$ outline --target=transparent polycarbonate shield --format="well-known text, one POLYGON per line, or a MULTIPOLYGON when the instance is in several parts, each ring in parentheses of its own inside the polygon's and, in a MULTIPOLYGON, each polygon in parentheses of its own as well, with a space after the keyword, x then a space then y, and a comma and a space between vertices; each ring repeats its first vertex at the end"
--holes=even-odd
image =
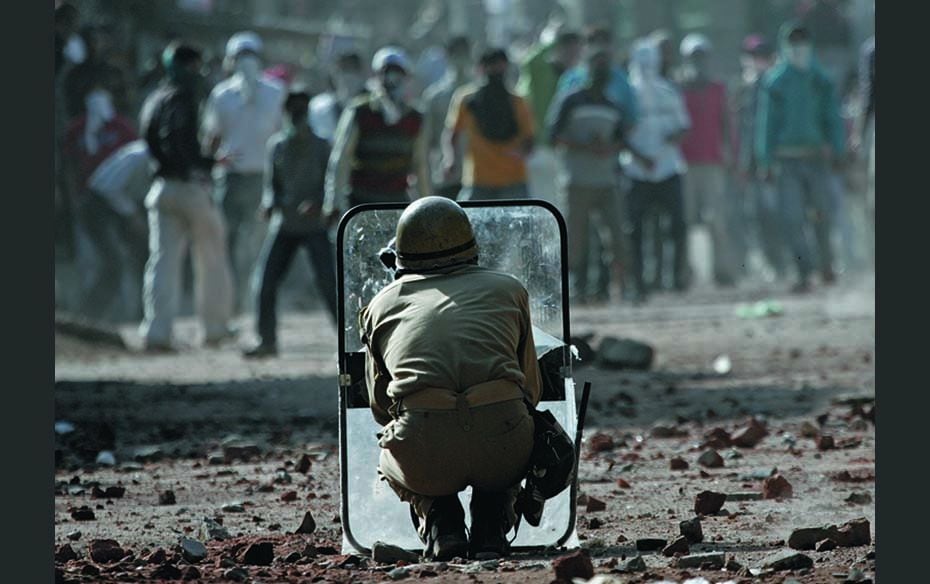
MULTIPOLYGON (((343 546, 345 550, 367 553, 376 540, 415 550, 423 548, 412 524, 409 508, 379 477, 377 470, 380 453, 376 435, 380 428, 369 410, 364 374, 365 355, 358 324, 358 313, 384 286, 393 281, 393 275, 380 261, 379 252, 392 239, 403 204, 364 205, 350 210, 340 223, 337 239, 341 327, 340 350, 340 428, 343 546)), ((550 204, 540 201, 462 203, 473 225, 479 247, 480 265, 509 273, 519 279, 528 290, 535 342, 543 380, 543 398, 539 407, 550 411, 571 435, 577 426, 574 383, 571 377, 571 356, 565 344, 568 334, 565 259, 565 229, 561 216, 550 204)), ((541 524, 536 528, 524 522, 513 545, 518 549, 551 546, 576 546, 574 487, 547 501, 541 524)), ((459 495, 468 514, 469 489, 459 495)))

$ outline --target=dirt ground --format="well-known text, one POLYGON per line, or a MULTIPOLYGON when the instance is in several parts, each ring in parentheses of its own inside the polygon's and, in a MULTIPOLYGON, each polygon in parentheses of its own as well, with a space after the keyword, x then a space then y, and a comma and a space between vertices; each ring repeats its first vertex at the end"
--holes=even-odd
MULTIPOLYGON (((577 308, 572 312, 572 331, 596 347, 604 336, 639 339, 656 348, 650 371, 613 370, 582 362, 573 370, 576 383, 593 382, 579 476, 578 535, 598 574, 622 582, 841 582, 848 578, 875 579, 874 540, 874 339, 874 274, 842 277, 838 284, 798 298, 780 286, 748 284, 729 291, 697 290, 682 296, 659 294, 643 307, 611 306, 577 308), (761 569, 769 555, 786 550, 793 529, 843 523, 859 518, 869 520, 872 543, 824 551, 806 550, 813 567, 792 572, 761 569), (643 538, 676 539, 680 522, 695 517, 695 495, 704 490, 728 494, 722 510, 701 517, 704 541, 690 545, 690 553, 725 552, 729 569, 674 568, 676 560, 657 551, 636 551, 636 541, 643 538), (754 415, 767 431, 755 447, 731 447, 720 437, 744 427, 754 415), (766 299, 780 302, 782 316, 740 319, 737 307, 766 299), (792 486, 792 495, 762 500, 763 480, 777 471, 792 486), (718 436, 722 467, 704 467, 697 462, 710 436, 718 436), (645 571, 622 572, 625 562, 641 553, 645 571), (670 470, 675 456, 688 463, 685 470, 670 470)), ((280 358, 256 363, 243 362, 236 344, 213 350, 195 348, 194 322, 180 322, 181 337, 192 347, 174 356, 157 356, 95 347, 69 337, 56 337, 56 485, 55 510, 56 568, 61 582, 155 581, 174 578, 213 582, 354 582, 432 579, 443 582, 552 582, 556 577, 551 563, 568 550, 482 562, 456 561, 446 564, 384 565, 342 552, 339 498, 335 332, 322 313, 283 314, 280 358), (182 535, 207 544, 207 558, 192 564, 177 551, 182 535), (257 541, 273 543, 270 565, 249 565, 243 552, 257 541), (110 563, 90 559, 90 541, 109 538, 120 544, 110 563), (222 523, 232 539, 210 540, 202 529, 204 516, 222 523), (307 512, 316 520, 313 534, 294 534, 307 512), (94 464, 99 451, 112 451, 116 465, 94 464), (86 505, 95 519, 76 520, 71 513, 86 505)), ((128 326, 122 332, 132 345, 134 331, 128 326)), ((240 325, 247 332, 253 324, 244 318, 240 325)))

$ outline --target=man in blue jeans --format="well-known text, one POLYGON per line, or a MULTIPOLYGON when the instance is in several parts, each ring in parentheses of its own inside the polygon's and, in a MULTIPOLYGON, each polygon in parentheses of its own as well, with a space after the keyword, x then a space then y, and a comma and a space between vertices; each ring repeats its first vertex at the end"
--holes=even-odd
POLYGON ((760 177, 767 182, 776 181, 785 235, 797 263, 798 279, 792 290, 801 294, 810 290, 810 275, 814 267, 813 257, 806 236, 807 212, 814 211, 813 228, 816 236, 822 281, 827 284, 835 281, 830 236, 830 171, 841 164, 845 147, 844 131, 833 83, 814 59, 810 35, 807 29, 798 24, 788 23, 780 31, 780 50, 783 60, 766 74, 760 95, 756 132, 756 152, 760 177))
POLYGON ((242 353, 247 358, 274 357, 277 353, 277 323, 276 306, 278 289, 298 249, 304 247, 315 272, 318 289, 335 324, 337 317, 337 310, 334 251, 321 215, 326 170, 330 152, 328 142, 312 133, 307 120, 310 97, 306 91, 294 87, 285 100, 285 128, 269 140, 267 164, 264 176, 265 186, 260 213, 271 222, 262 255, 263 265, 258 300, 257 331, 260 340, 258 345, 242 353))

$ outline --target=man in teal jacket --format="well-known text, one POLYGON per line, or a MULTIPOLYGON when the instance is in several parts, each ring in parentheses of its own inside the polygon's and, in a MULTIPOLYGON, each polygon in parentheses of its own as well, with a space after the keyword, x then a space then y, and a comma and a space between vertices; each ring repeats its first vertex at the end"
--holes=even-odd
POLYGON ((807 210, 814 210, 813 228, 816 235, 822 280, 828 284, 835 280, 830 238, 830 166, 839 166, 844 155, 845 137, 833 83, 814 59, 809 31, 799 24, 789 23, 780 28, 780 62, 767 73, 761 89, 756 131, 756 149, 758 168, 764 181, 776 180, 785 236, 797 261, 798 281, 793 288, 797 293, 810 290, 809 278, 814 263, 805 232, 807 210))

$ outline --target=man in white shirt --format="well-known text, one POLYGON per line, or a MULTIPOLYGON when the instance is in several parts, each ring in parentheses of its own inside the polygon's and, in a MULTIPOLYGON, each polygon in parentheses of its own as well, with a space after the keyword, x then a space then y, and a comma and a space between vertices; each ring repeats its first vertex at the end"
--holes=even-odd
POLYGON ((629 144, 644 157, 652 160, 655 164, 648 169, 640 159, 632 158, 624 161, 624 170, 633 182, 627 209, 631 226, 630 237, 634 303, 645 300, 646 292, 643 279, 643 223, 651 209, 658 207, 670 216, 673 245, 673 277, 675 289, 685 289, 686 236, 681 179, 687 168, 680 147, 681 140, 691 124, 680 91, 660 76, 661 59, 658 45, 652 40, 640 40, 635 44, 631 57, 631 79, 639 108, 638 120, 628 139, 629 144))
POLYGON ((217 201, 222 204, 228 227, 229 251, 235 278, 237 303, 240 309, 249 304, 252 294, 250 279, 264 236, 264 226, 255 214, 261 199, 266 145, 270 137, 280 129, 285 90, 281 84, 262 75, 262 40, 253 32, 239 32, 231 36, 226 47, 226 67, 234 71, 233 75, 216 85, 206 102, 203 131, 208 151, 219 157, 229 158, 232 162, 227 168, 214 170, 217 201))

